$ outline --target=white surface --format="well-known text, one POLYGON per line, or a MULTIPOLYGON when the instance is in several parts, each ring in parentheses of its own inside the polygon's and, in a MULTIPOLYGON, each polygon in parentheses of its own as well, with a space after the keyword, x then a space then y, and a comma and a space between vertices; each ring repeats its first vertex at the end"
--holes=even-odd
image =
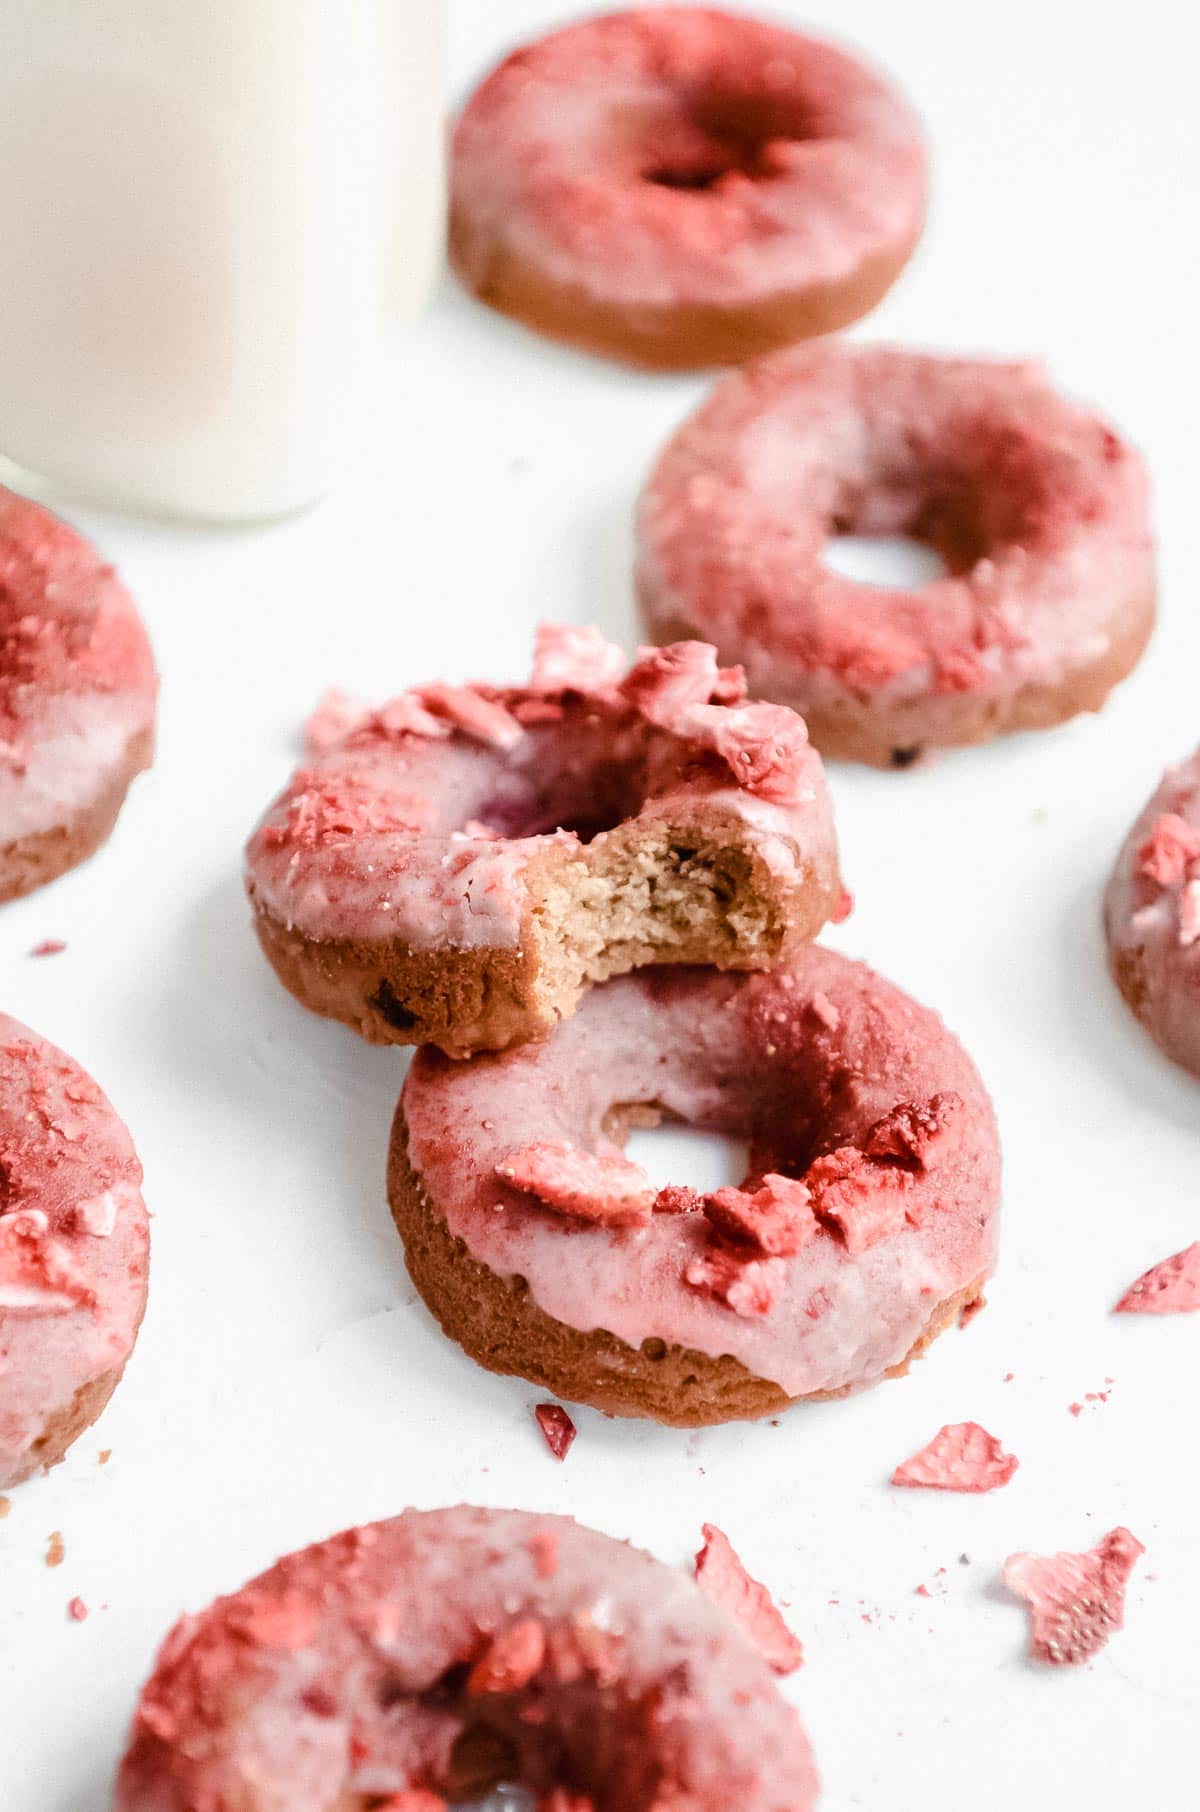
MULTIPOLYGON (((5 1004, 89 1065, 135 1130, 155 1216, 151 1309, 127 1378, 102 1421, 52 1476, 19 1489, 0 1537, 0 1802, 5 1812, 100 1812, 138 1685, 169 1622, 298 1544, 401 1507, 467 1499, 568 1511, 682 1564, 715 1519, 788 1606, 809 1658, 790 1686, 817 1745, 830 1811, 1009 1812, 1011 1806, 1190 1807, 1199 1710, 1195 1319, 1111 1318, 1108 1306, 1141 1269, 1200 1235, 1200 1086, 1165 1065, 1117 1000, 1103 967, 1097 896, 1118 842, 1163 765, 1196 742, 1194 346, 1200 293, 1194 238, 1199 119, 1176 7, 973 6, 845 0, 813 9, 896 71, 925 112, 936 142, 933 221, 915 265, 865 331, 949 346, 1045 354, 1063 384, 1102 401, 1151 454, 1162 529, 1163 620, 1147 661, 1102 717, 897 776, 834 770, 845 867, 859 906, 835 940, 945 1012, 993 1087, 1006 1146, 1007 1202, 1002 1261, 987 1311, 898 1384, 764 1425, 686 1435, 579 1414, 580 1436, 564 1467, 550 1460, 529 1413, 538 1391, 482 1374, 440 1336, 409 1286, 381 1192, 386 1135, 404 1061, 307 1016, 283 996, 251 941, 237 873, 242 837, 293 759, 296 724, 326 683, 379 693, 435 674, 521 675, 538 616, 593 620, 630 639, 629 516, 641 472, 702 385, 637 377, 539 344, 447 290, 380 390, 360 473, 320 512, 266 532, 202 536, 81 518, 119 561, 144 606, 164 672, 161 758, 137 787, 110 847, 88 867, 0 916, 5 1004), (1091 1667, 1054 1673, 1025 1661, 1026 1617, 997 1583, 1008 1551, 1084 1547, 1120 1520, 1146 1543, 1123 1632, 1091 1667), (1022 1459, 1012 1485, 981 1500, 889 1490, 889 1471, 948 1420, 978 1418, 1022 1459), (58 958, 28 961, 28 946, 52 934, 70 940, 58 958), (1067 1406, 1111 1379, 1112 1397, 1073 1419, 1067 1406), (64 1565, 42 1566, 46 1535, 65 1535, 64 1565), (93 1608, 83 1626, 65 1618, 76 1592, 93 1608)), ((507 37, 553 18, 552 4, 457 0, 451 40, 456 92, 507 37)))
POLYGON ((201 8, 152 0, 6 0, 0 11, 0 193, 7 199, 0 243, 0 451, 34 470, 141 508, 234 520, 282 513, 324 494, 352 431, 353 407, 395 321, 414 315, 431 277, 441 220, 442 136, 437 97, 439 0, 210 0, 201 8))

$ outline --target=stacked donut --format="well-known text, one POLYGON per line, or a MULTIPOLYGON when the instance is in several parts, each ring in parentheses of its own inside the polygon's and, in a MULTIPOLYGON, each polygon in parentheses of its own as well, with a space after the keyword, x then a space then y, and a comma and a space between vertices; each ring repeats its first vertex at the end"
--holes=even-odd
POLYGON ((938 1019, 866 969, 811 942, 821 925, 846 913, 824 770, 799 716, 784 706, 746 701, 745 675, 697 641, 644 650, 631 664, 595 630, 543 628, 527 687, 425 685, 373 710, 328 701, 309 726, 311 753, 252 834, 246 876, 261 942, 282 980, 305 1004, 378 1040, 420 1044, 393 1124, 389 1194, 414 1281, 445 1329, 481 1363, 616 1413, 692 1425, 766 1414, 797 1398, 839 1394, 898 1371, 978 1296, 993 1261, 999 1165, 991 1106, 972 1064, 938 1019), (751 1168, 739 1187, 707 1193, 656 1187, 622 1149, 627 1130, 665 1117, 748 1141, 751 1168))

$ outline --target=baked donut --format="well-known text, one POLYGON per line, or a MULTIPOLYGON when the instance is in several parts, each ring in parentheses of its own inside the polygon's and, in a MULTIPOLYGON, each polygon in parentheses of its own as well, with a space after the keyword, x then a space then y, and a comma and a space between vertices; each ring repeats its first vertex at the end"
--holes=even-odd
POLYGON ((686 1576, 642 1552, 557 1516, 459 1507, 404 1515, 346 1532, 292 1555, 169 1634, 141 1698, 117 1782, 115 1812, 431 1812, 502 1783, 525 1786, 548 1812, 812 1812, 818 1792, 811 1752, 796 1712, 781 1698, 767 1663, 733 1621, 686 1576))
POLYGON ((1110 964, 1120 991, 1143 1026, 1173 1061, 1200 1076, 1200 750, 1187 761, 1166 771, 1158 788, 1134 824, 1122 848, 1105 894, 1104 918, 1110 964))
POLYGON ((140 1190, 141 1169, 128 1132, 90 1076, 70 1058, 11 1018, 0 1016, 0 1488, 7 1488, 58 1462, 78 1436, 99 1416, 120 1379, 136 1337, 145 1306, 148 1268, 148 1221, 140 1190))
POLYGON ((973 1065, 938 1017, 862 966, 820 946, 805 946, 771 974, 722 975, 710 970, 651 970, 597 988, 546 1043, 454 1066, 431 1049, 417 1053, 396 1112, 389 1155, 389 1197, 414 1283, 447 1333, 488 1370, 520 1374, 555 1393, 611 1412, 688 1426, 773 1414, 793 1400, 841 1395, 897 1373, 963 1310, 976 1303, 993 1262, 1000 1166, 992 1107, 973 1065), (645 1172, 621 1153, 622 1128, 663 1114, 750 1142, 752 1174, 739 1188, 702 1197, 685 1187, 656 1191, 645 1172))
POLYGON ((325 708, 310 726, 320 747, 272 806, 249 841, 246 879, 262 946, 284 984, 311 1010, 346 1022, 374 1042, 435 1043, 455 1056, 535 1038, 571 1012, 587 984, 647 962, 703 962, 725 967, 767 967, 844 910, 829 796, 801 719, 774 706, 745 704, 741 673, 718 670, 711 650, 695 644, 647 652, 632 666, 594 630, 543 628, 530 684, 523 688, 426 686, 372 712, 325 708))
POLYGON ((734 363, 793 340, 843 327, 876 305, 906 262, 922 230, 926 190, 926 154, 919 122, 898 93, 845 50, 773 24, 708 8, 670 6, 609 14, 570 25, 512 53, 475 90, 456 125, 451 166, 450 254, 461 279, 479 298, 544 334, 636 364, 661 369, 734 363))
POLYGON ((636 589, 655 639, 699 634, 746 668, 752 690, 801 710, 822 753, 884 766, 908 767, 925 749, 982 742, 1003 731, 1047 727, 1099 706, 1139 659, 1154 623, 1155 580, 1146 477, 1139 455, 1096 415, 1058 395, 1038 367, 838 343, 786 352, 723 380, 666 446, 645 488, 639 510, 636 589), (821 559, 829 537, 837 533, 908 535, 937 549, 948 575, 914 590, 861 583, 835 573, 821 559))
POLYGON ((132 778, 151 764, 157 683, 150 645, 134 604, 113 571, 75 531, 32 501, 0 488, 0 901, 25 894, 86 859, 108 839, 132 778))

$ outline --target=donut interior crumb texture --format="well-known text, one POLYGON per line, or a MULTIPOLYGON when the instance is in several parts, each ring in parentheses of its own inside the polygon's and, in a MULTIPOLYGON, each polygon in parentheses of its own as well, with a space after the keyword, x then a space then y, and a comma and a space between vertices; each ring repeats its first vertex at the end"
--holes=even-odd
POLYGON ((678 827, 629 823, 603 833, 588 843, 553 849, 530 863, 526 878, 530 905, 521 946, 423 951, 395 941, 314 941, 285 926, 260 905, 255 916, 260 942, 281 980, 307 1007, 353 1027, 373 1043, 434 1043, 453 1056, 539 1038, 572 1013, 586 987, 650 963, 698 964, 726 969, 764 969, 774 966, 794 943, 814 936, 833 910, 838 890, 837 877, 812 870, 799 892, 792 877, 785 889, 734 826, 716 838, 678 827))

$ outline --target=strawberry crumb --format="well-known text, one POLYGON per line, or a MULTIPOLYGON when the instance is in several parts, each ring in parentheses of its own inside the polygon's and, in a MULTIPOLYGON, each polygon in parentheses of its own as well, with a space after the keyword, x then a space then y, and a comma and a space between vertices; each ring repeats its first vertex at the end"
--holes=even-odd
POLYGON ((6 1496, 0 1496, 0 1520, 4 1519, 9 1515, 11 1508, 11 1499, 6 1496))
POLYGON ((60 939, 48 938, 41 941, 30 949, 29 955, 33 957, 46 957, 60 953, 67 948, 66 942, 60 939))
POLYGON ((1115 1312, 1159 1314, 1188 1313, 1200 1310, 1200 1241, 1194 1243, 1149 1269, 1128 1289, 1115 1306, 1115 1312))
POLYGON ((65 1544, 64 1539, 60 1531, 53 1531, 48 1538, 45 1555, 45 1566, 55 1568, 62 1564, 65 1554, 65 1544))
POLYGON ((1044 1557, 1025 1553, 1012 1554, 1004 1564, 1003 1579, 1009 1589, 1029 1603, 1031 1620, 1030 1652, 1038 1659, 1054 1665, 1075 1665, 1095 1655, 1123 1625, 1126 1584, 1138 1557, 1145 1552, 1143 1545, 1123 1526, 1110 1531, 1095 1548, 1082 1554, 1062 1553, 1044 1557))
POLYGON ((891 1481, 894 1486, 936 1489, 970 1493, 984 1493, 1007 1484, 1020 1464, 1015 1456, 1005 1453, 999 1441, 975 1422, 943 1426, 924 1448, 895 1469, 891 1481))
POLYGON ((788 1675, 803 1664, 803 1649, 799 1640, 788 1627, 766 1587, 749 1576, 725 1534, 711 1523, 703 1526, 704 1545, 696 1556, 695 1575, 697 1583, 710 1599, 728 1614, 761 1653, 776 1673, 788 1675))
POLYGON ((550 1452, 560 1462, 564 1460, 577 1435, 577 1428, 569 1414, 558 1404, 547 1402, 535 1405, 534 1414, 550 1452))
POLYGON ((112 1456, 112 1449, 105 1449, 99 1451, 98 1458, 98 1464, 102 1466, 107 1465, 112 1456))
POLYGON ((81 1622, 87 1619, 89 1612, 87 1605, 80 1597, 76 1596, 69 1601, 67 1609, 68 1617, 75 1622, 81 1622))
POLYGON ((536 1619, 526 1619, 493 1636, 467 1676, 467 1692, 473 1695, 516 1692, 527 1686, 541 1668, 546 1654, 545 1627, 536 1619))

